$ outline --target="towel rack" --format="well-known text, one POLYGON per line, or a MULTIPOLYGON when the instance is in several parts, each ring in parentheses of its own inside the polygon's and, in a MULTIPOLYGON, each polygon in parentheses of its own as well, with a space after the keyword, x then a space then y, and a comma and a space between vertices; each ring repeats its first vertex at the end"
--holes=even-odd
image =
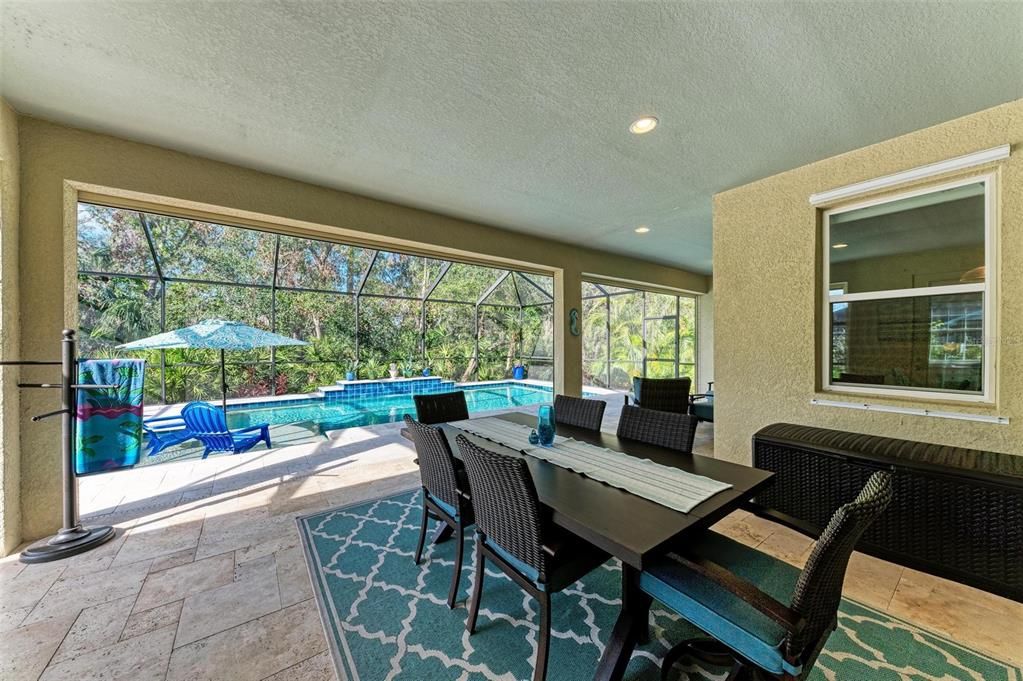
POLYGON ((19 388, 60 390, 60 409, 33 416, 31 420, 35 422, 60 414, 62 427, 61 442, 63 493, 62 511, 63 515, 62 527, 54 536, 41 540, 23 551, 19 559, 27 564, 48 562, 65 558, 90 550, 113 538, 115 533, 111 526, 85 527, 81 524, 79 516, 77 480, 74 465, 76 390, 96 390, 117 388, 117 385, 95 384, 77 384, 77 362, 75 330, 65 329, 62 334, 60 361, 22 360, 0 361, 0 366, 61 366, 61 383, 18 383, 19 388))

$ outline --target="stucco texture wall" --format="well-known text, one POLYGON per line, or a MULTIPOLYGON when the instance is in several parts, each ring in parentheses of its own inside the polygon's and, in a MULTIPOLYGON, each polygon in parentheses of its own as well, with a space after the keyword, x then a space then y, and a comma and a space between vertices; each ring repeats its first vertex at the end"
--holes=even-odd
MULTIPOLYGON (((767 178, 714 196, 713 224, 715 323, 715 456, 736 461, 751 461, 751 436, 763 426, 777 422, 789 422, 952 445, 1023 454, 1023 315, 1019 315, 1019 302, 1023 297, 1023 112, 1023 99, 767 178), (808 203, 811 194, 1001 145, 1012 144, 1011 158, 987 167, 998 171, 998 335, 986 344, 996 355, 997 396, 991 405, 889 399, 819 392, 820 284, 820 211, 808 203), (1006 416, 1011 420, 1009 425, 873 412, 810 405, 814 397, 1006 416)), ((950 176, 966 176, 984 169, 950 176)))
MULTIPOLYGON (((455 219, 147 145, 22 117, 20 121, 21 159, 21 342, 33 358, 55 356, 62 326, 75 324, 74 229, 74 194, 83 184, 146 196, 159 203, 174 206, 208 206, 225 215, 318 226, 319 232, 349 240, 361 236, 387 239, 395 248, 415 248, 417 244, 451 254, 472 253, 498 258, 508 258, 554 270, 556 288, 560 294, 556 312, 555 342, 556 382, 565 392, 578 394, 581 386, 581 340, 564 332, 568 308, 581 308, 580 283, 582 273, 642 282, 700 293, 707 289, 707 277, 668 267, 455 219)), ((22 428, 22 461, 23 535, 28 539, 53 531, 59 523, 59 469, 56 424, 42 423, 22 428)), ((22 396, 23 426, 28 415, 53 407, 47 397, 27 393, 22 396)))
MULTIPOLYGON (((18 280, 20 165, 18 122, 17 114, 0 99, 0 359, 17 359, 19 347, 18 280)), ((15 368, 0 368, 0 482, 0 556, 8 554, 20 541, 20 519, 19 396, 17 385, 19 371, 15 368)))

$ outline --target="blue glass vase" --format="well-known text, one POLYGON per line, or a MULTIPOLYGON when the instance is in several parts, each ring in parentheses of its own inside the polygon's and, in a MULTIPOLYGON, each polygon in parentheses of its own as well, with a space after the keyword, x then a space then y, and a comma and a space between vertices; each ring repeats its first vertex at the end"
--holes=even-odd
POLYGON ((539 407, 538 414, 538 419, 537 432, 539 436, 539 442, 541 446, 548 447, 553 445, 556 433, 555 416, 553 406, 547 405, 539 407))

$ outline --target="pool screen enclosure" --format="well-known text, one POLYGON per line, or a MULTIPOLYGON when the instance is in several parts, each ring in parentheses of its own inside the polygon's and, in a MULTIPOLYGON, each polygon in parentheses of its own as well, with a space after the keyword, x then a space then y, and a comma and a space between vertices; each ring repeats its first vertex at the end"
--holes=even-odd
MULTIPOLYGON (((528 366, 530 378, 553 379, 553 281, 550 276, 472 264, 82 202, 78 207, 79 325, 83 357, 124 356, 114 346, 209 319, 227 319, 310 342, 308 346, 242 351, 227 359, 232 398, 310 392, 341 379, 352 369, 362 378, 386 378, 393 363, 402 375, 420 375, 424 370, 459 381, 504 379, 510 377, 517 361, 528 366)), ((148 402, 178 402, 218 396, 218 358, 210 351, 182 349, 149 352, 146 385, 148 402)))

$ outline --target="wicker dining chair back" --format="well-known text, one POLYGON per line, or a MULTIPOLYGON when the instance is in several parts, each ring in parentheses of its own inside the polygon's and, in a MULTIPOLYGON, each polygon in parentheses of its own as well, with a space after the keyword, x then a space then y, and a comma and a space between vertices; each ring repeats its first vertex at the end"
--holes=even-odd
POLYGON ((420 472, 423 486, 430 495, 456 509, 459 509, 459 497, 454 459, 446 437, 437 427, 421 423, 406 415, 404 418, 408 432, 414 444, 419 461, 420 472))
POLYGON ((685 414, 689 412, 691 379, 687 377, 667 379, 658 379, 634 377, 633 382, 633 392, 640 407, 654 410, 685 414))
POLYGON ((500 454, 478 446, 460 434, 456 439, 464 461, 473 495, 473 503, 477 529, 491 542, 538 572, 541 584, 546 581, 547 568, 543 546, 541 507, 527 464, 523 459, 500 454))
POLYGON ((413 395, 418 421, 423 424, 435 424, 468 419, 469 417, 464 391, 454 391, 454 392, 431 394, 419 394, 413 395))
POLYGON ((596 431, 599 431, 601 426, 606 404, 603 400, 587 399, 562 395, 556 395, 554 403, 555 420, 559 424, 578 427, 596 431))
POLYGON ((694 415, 667 412, 627 405, 621 411, 617 433, 618 438, 635 440, 687 453, 692 451, 698 420, 694 415))
MULTIPOLYGON (((852 551, 862 534, 883 512, 893 498, 893 473, 879 470, 872 475, 855 500, 840 507, 834 514, 818 540, 797 582, 790 607, 804 619, 805 624, 797 633, 790 635, 786 642, 786 653, 795 658, 804 658, 808 652, 815 652, 825 634, 833 628, 840 603, 845 575, 852 551)), ((813 661, 801 659, 804 663, 813 661)))

